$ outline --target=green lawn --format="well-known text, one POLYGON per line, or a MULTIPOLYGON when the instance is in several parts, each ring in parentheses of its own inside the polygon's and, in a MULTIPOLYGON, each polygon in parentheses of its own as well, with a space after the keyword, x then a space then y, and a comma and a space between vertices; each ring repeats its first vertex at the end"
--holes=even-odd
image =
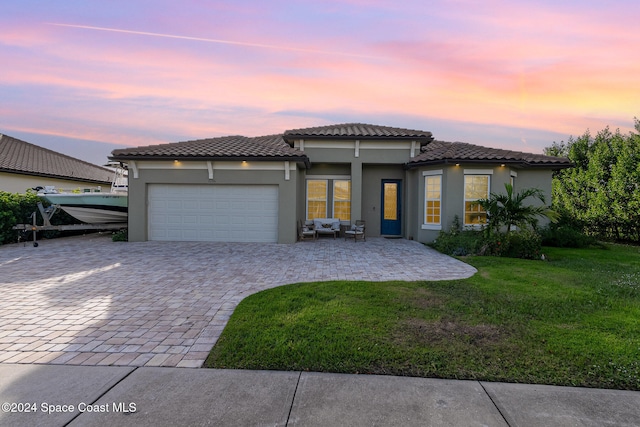
POLYGON ((261 292, 245 299, 237 308, 204 366, 210 367, 382 374, 580 386, 640 390, 640 247, 613 245, 603 249, 544 249, 548 262, 488 257, 469 257, 464 260, 480 270, 475 276, 465 280, 438 282, 327 282, 289 285, 261 292))

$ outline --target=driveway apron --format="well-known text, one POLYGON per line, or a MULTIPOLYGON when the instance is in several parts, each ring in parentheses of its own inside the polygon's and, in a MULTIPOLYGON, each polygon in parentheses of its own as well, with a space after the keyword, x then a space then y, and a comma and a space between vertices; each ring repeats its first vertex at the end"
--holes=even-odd
POLYGON ((85 236, 41 241, 38 249, 29 244, 0 245, 0 363, 30 363, 88 365, 200 367, 218 338, 237 304, 247 296, 265 289, 292 283, 337 280, 391 281, 445 280, 467 278, 477 272, 474 268, 416 242, 402 239, 367 238, 367 242, 327 238, 290 244, 176 242, 112 242, 109 235, 94 234, 85 236))

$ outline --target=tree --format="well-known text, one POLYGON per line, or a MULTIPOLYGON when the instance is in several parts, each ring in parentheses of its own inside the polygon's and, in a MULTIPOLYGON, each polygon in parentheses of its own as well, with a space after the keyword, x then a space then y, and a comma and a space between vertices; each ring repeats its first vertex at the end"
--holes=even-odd
POLYGON ((544 151, 548 154, 567 156, 576 167, 556 172, 553 181, 553 205, 555 209, 565 212, 577 223, 584 224, 584 232, 608 238, 640 242, 640 121, 636 117, 635 124, 636 133, 622 134, 619 129, 612 133, 608 127, 593 136, 588 132, 577 138, 571 137, 567 143, 554 143, 544 151))
POLYGON ((514 195, 512 184, 506 183, 505 186, 506 193, 491 193, 488 199, 481 199, 476 202, 487 212, 488 220, 488 229, 499 233, 502 228, 506 228, 506 235, 508 236, 513 226, 523 228, 530 227, 535 228, 538 221, 538 217, 547 217, 553 221, 557 218, 557 214, 546 206, 546 202, 544 194, 540 189, 534 188, 525 189, 515 194, 514 195), (532 198, 542 201, 542 205, 525 204, 525 200, 532 198))

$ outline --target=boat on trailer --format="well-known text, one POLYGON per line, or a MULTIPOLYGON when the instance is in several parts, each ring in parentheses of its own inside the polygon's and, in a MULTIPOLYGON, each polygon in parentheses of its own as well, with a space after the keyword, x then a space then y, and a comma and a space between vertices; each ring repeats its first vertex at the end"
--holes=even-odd
POLYGON ((110 192, 101 192, 100 188, 90 189, 84 192, 62 192, 53 187, 48 186, 41 189, 38 194, 52 204, 58 206, 67 213, 80 221, 91 224, 126 223, 128 216, 128 179, 125 168, 117 164, 115 170, 110 192))

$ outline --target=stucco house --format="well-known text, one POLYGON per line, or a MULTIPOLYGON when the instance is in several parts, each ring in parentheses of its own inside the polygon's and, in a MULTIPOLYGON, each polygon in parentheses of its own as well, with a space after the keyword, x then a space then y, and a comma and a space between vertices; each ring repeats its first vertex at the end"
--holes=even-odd
POLYGON ((0 191, 15 193, 23 193, 32 188, 50 186, 54 186, 59 189, 80 191, 101 189, 103 191, 110 191, 113 174, 112 170, 95 165, 0 133, 0 191))
POLYGON ((536 186, 550 196, 552 171, 572 166, 568 159, 485 147, 463 143, 435 141, 431 132, 365 124, 339 124, 286 131, 282 134, 258 137, 231 136, 115 150, 110 158, 127 164, 129 169, 129 240, 277 242, 290 243, 297 241, 297 220, 320 218, 339 218, 342 224, 352 224, 361 219, 367 222, 367 236, 393 236, 429 242, 436 238, 440 230, 449 228, 456 214, 465 225, 479 226, 487 217, 473 201, 504 190, 504 183, 513 183, 515 190, 536 186))

